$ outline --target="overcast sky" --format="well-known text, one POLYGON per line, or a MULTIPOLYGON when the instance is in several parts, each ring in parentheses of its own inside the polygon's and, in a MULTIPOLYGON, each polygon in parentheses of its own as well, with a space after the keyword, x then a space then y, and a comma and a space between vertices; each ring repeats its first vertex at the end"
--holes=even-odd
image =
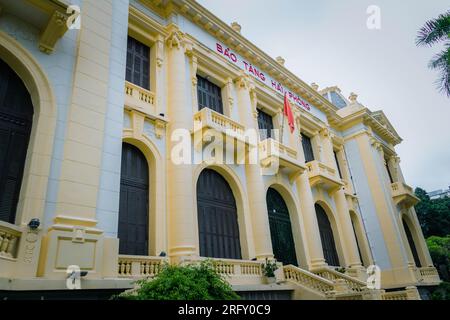
POLYGON ((396 149, 401 159, 401 165, 407 184, 424 188, 428 191, 447 188, 450 184, 450 100, 436 90, 434 82, 438 76, 437 72, 428 69, 427 64, 431 57, 440 51, 443 47, 419 48, 415 46, 416 31, 428 20, 450 9, 449 0, 338 0, 284 0, 272 1, 250 0, 198 0, 201 4, 227 23, 235 21, 241 24, 243 35, 272 57, 281 56, 286 59, 286 67, 307 83, 317 82, 321 88, 338 85, 347 98, 352 91, 359 95, 358 100, 372 110, 383 110, 404 141, 396 149), (370 5, 377 5, 381 10, 381 30, 369 30, 365 24, 369 16, 366 11, 370 5))

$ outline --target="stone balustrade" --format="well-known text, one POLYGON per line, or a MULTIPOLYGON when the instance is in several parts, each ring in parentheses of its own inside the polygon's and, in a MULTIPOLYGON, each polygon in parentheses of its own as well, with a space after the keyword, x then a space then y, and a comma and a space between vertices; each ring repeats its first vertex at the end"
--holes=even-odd
POLYGON ((407 207, 409 207, 413 206, 419 202, 419 199, 415 196, 413 188, 402 182, 396 182, 391 184, 391 186, 392 196, 396 204, 402 204, 407 207))
POLYGON ((286 280, 292 282, 297 285, 305 287, 318 293, 319 295, 326 296, 330 295, 334 290, 334 283, 315 274, 300 268, 290 265, 283 267, 284 272, 284 276, 286 280))
POLYGON ((17 258, 18 249, 19 243, 21 236, 21 231, 15 229, 14 226, 0 221, 0 258, 15 259, 17 258))
POLYGON ((297 155, 297 151, 271 138, 269 138, 260 142, 259 147, 259 152, 261 164, 262 168, 271 168, 273 164, 278 164, 278 170, 284 170, 289 177, 290 181, 292 182, 302 173, 307 169, 298 159, 297 155))
POLYGON ((124 255, 120 255, 118 263, 118 276, 121 277, 142 278, 154 276, 159 273, 163 265, 167 260, 166 258, 158 257, 136 256, 124 255))
POLYGON ((382 294, 382 300, 409 300, 408 297, 407 292, 405 291, 397 291, 393 292, 386 292, 382 294))
POLYGON ((194 131, 202 129, 213 129, 225 135, 231 136, 242 140, 244 139, 245 127, 239 123, 224 115, 212 110, 208 108, 204 108, 198 112, 194 116, 194 131))
POLYGON ((418 280, 420 283, 429 284, 436 284, 436 285, 440 283, 440 280, 438 272, 436 268, 432 266, 430 267, 426 267, 418 268, 417 271, 417 276, 418 280))
POLYGON ((339 178, 335 169, 330 167, 323 163, 316 160, 306 163, 310 184, 312 188, 318 185, 322 186, 326 190, 328 190, 328 193, 331 194, 340 189, 343 185, 340 178, 339 178))
POLYGON ((152 92, 136 85, 127 81, 125 83, 125 106, 131 109, 134 109, 141 112, 149 115, 154 116, 156 112, 155 105, 155 94, 152 92))
POLYGON ((315 273, 315 274, 321 277, 329 280, 334 282, 339 281, 343 283, 346 286, 353 292, 362 292, 367 289, 367 285, 365 282, 352 277, 345 274, 329 268, 324 268, 313 272, 315 273))
POLYGON ((231 276, 251 276, 262 277, 262 262, 254 261, 239 260, 227 259, 213 259, 213 265, 216 271, 221 274, 231 276))

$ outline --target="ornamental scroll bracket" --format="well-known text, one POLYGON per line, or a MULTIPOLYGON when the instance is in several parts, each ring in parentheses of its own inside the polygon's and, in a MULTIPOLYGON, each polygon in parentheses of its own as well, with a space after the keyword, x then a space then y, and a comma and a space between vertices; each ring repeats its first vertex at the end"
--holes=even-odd
POLYGON ((39 50, 47 54, 53 53, 55 48, 56 42, 68 31, 67 23, 68 15, 58 11, 54 11, 47 24, 40 36, 39 43, 39 50))

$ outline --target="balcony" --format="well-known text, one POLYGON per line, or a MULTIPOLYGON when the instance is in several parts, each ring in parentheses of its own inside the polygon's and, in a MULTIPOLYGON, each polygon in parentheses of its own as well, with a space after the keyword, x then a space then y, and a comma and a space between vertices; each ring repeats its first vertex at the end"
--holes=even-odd
POLYGON ((293 149, 284 145, 277 141, 271 138, 269 138, 260 142, 259 147, 260 163, 263 168, 271 168, 272 166, 276 166, 276 173, 279 171, 284 172, 288 175, 290 182, 293 183, 299 175, 303 173, 307 168, 299 162, 297 158, 297 152, 293 149))
POLYGON ((441 281, 438 272, 436 268, 432 266, 433 267, 425 267, 417 268, 416 273, 418 280, 418 282, 422 285, 438 285, 441 281))
POLYGON ((330 195, 340 189, 343 185, 343 184, 337 174, 335 169, 328 166, 316 160, 306 163, 308 171, 309 179, 311 187, 319 186, 327 190, 330 195))
POLYGON ((140 278, 153 277, 159 273, 163 265, 168 259, 160 257, 140 256, 120 255, 118 262, 118 277, 125 278, 140 278))
POLYGON ((136 110, 145 114, 152 117, 156 116, 155 96, 154 93, 127 81, 125 83, 125 107, 129 109, 136 110))
POLYGON ((392 195, 392 196, 396 204, 405 206, 407 208, 413 206, 419 202, 419 200, 414 194, 414 192, 412 188, 404 183, 401 182, 391 183, 392 195))
POLYGON ((246 130, 244 126, 224 115, 207 108, 204 108, 194 115, 194 128, 193 132, 194 136, 194 141, 196 150, 201 150, 205 142, 213 141, 210 143, 228 143, 230 140, 233 141, 233 149, 234 147, 234 142, 237 141, 237 149, 241 148, 246 145, 255 145, 250 141, 246 141, 245 132, 246 130), (223 138, 223 142, 211 139, 218 134, 223 138), (210 130, 216 131, 214 133, 208 132, 210 130))

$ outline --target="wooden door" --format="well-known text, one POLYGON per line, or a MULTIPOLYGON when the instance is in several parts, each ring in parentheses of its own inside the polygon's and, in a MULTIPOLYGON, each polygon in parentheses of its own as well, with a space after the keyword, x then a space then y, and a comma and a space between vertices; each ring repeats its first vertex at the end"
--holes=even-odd
POLYGON ((30 136, 33 116, 33 108, 30 95, 22 81, 12 69, 4 62, 0 59, 0 220, 15 224, 16 211, 22 182, 24 168, 30 136))
POLYGON ((204 108, 208 108, 213 110, 223 115, 223 106, 221 92, 221 88, 216 85, 207 79, 197 75, 197 79, 198 81, 197 85, 198 103, 199 110, 204 108))
POLYGON ((336 248, 335 241, 331 224, 325 211, 320 205, 316 204, 315 207, 318 223, 320 234, 324 257, 329 266, 340 266, 338 255, 336 248))
POLYGON ((408 225, 404 219, 402 219, 403 224, 405 232, 407 237, 408 243, 412 253, 414 260, 415 263, 417 267, 421 267, 421 263, 420 260, 414 240, 412 233, 408 225))
POLYGON ((220 174, 213 170, 206 169, 202 171, 197 183, 197 201, 198 223, 199 235, 200 255, 204 257, 220 258, 237 259, 241 259, 241 252, 239 230, 237 215, 237 210, 234 196, 228 183, 220 174))
POLYGON ((148 196, 149 198, 149 179, 148 164, 145 157, 138 148, 127 143, 123 143, 122 152, 121 175, 120 195, 118 236, 120 240, 119 249, 119 254, 136 255, 149 255, 148 247, 149 219, 148 213, 149 209, 148 196))
POLYGON ((266 197, 268 212, 272 245, 274 255, 276 259, 286 265, 292 264, 292 265, 298 266, 297 260, 295 246, 289 212, 284 200, 280 194, 274 188, 269 188, 266 197))
POLYGON ((260 136, 261 140, 264 140, 268 138, 273 138, 272 135, 272 130, 274 129, 272 116, 260 110, 258 110, 258 124, 260 132, 260 136))

